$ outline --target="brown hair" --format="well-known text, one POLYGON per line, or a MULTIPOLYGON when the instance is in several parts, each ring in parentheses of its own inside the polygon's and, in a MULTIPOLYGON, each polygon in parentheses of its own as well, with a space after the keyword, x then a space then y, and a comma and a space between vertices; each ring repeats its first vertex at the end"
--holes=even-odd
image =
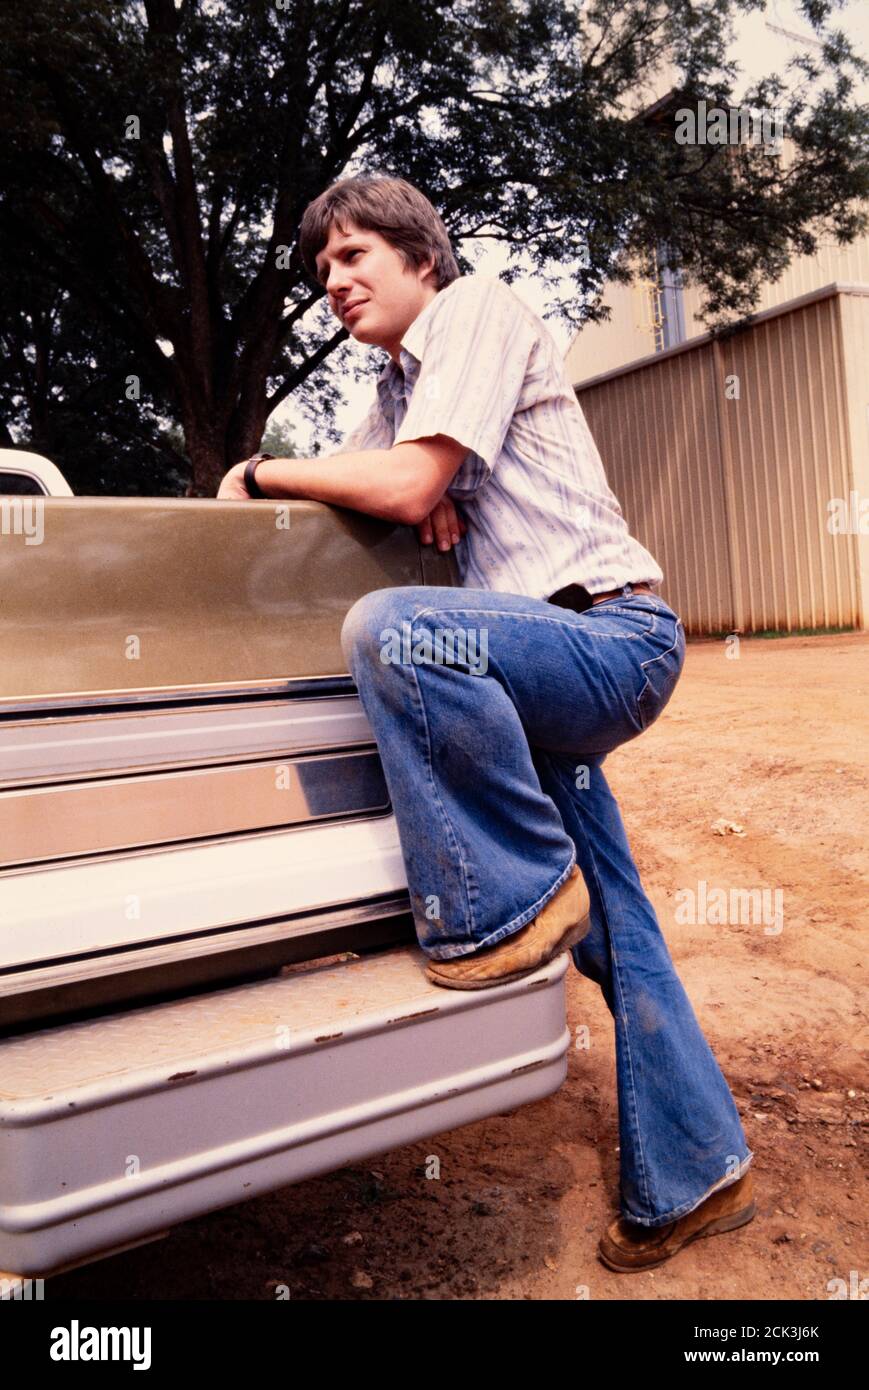
POLYGON ((431 203, 419 189, 403 179, 386 176, 369 176, 359 175, 336 182, 309 204, 302 217, 299 234, 299 251, 306 271, 318 284, 315 258, 326 244, 334 222, 342 232, 347 229, 342 225, 348 218, 359 227, 377 232, 395 248, 408 268, 418 267, 429 257, 434 257, 433 272, 439 291, 461 276, 444 223, 431 203))

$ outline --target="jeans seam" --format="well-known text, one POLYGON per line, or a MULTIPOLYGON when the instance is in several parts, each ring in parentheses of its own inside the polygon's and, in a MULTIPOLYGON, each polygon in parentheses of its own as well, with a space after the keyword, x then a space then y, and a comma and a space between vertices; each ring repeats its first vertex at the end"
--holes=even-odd
MULTIPOLYGON (((582 819, 578 817, 578 827, 583 837, 589 859, 592 865, 606 929, 610 954, 614 996, 614 1002, 626 1020, 625 999, 614 935, 598 868, 595 850, 582 819)), ((630 1044, 629 1032, 625 1023, 625 1048, 630 1078, 630 1092, 631 1120, 636 1136, 638 1158, 641 1169, 641 1179, 647 1205, 652 1205, 649 1196, 648 1180, 643 1152, 642 1132, 638 1116, 633 1061, 630 1044)))
POLYGON ((430 779, 434 793, 435 799, 448 832, 453 841, 462 870, 462 876, 468 920, 472 935, 475 929, 475 918, 471 900, 468 878, 468 869, 455 830, 443 804, 434 775, 429 723, 421 688, 415 667, 411 664, 410 668, 417 694, 425 733, 426 759, 430 779))
MULTIPOLYGON (((538 621, 558 624, 576 630, 578 624, 551 617, 545 614, 504 612, 504 610, 490 610, 459 607, 455 608, 428 608, 414 615, 412 623, 423 617, 455 613, 472 614, 502 618, 530 618, 538 621)), ((610 633, 598 633, 599 637, 621 640, 638 640, 649 635, 648 631, 634 634, 610 633)), ((576 614, 577 618, 583 616, 590 610, 585 610, 583 614, 576 614)))
POLYGON ((582 611, 586 613, 606 610, 607 614, 628 612, 629 614, 650 613, 657 617, 665 613, 662 607, 651 607, 646 604, 632 607, 626 602, 621 603, 614 607, 610 607, 610 601, 598 604, 594 604, 588 609, 582 611))
POLYGON ((640 703, 647 689, 650 685, 649 677, 646 668, 657 662, 661 661, 677 648, 679 642, 678 631, 671 646, 654 658, 650 658, 640 664, 645 677, 644 684, 636 698, 637 714, 639 723, 643 723, 640 707, 640 703))
POLYGON ((627 1012, 624 987, 622 981, 618 955, 612 934, 610 934, 610 944, 614 989, 617 1005, 622 1013, 625 1030, 625 1047, 631 1080, 631 1101, 632 1119, 637 1139, 637 1150, 642 1172, 642 1183, 647 1204, 652 1205, 649 1193, 648 1179, 642 1141, 642 1129, 639 1119, 637 1100, 637 1091, 634 1075, 633 1057, 630 1044, 630 1036, 627 1024, 627 1012))

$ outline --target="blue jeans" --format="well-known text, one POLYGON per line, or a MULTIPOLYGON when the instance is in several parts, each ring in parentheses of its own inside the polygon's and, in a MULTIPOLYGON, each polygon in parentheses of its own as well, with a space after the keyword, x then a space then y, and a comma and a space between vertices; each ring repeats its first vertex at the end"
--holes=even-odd
POLYGON ((590 895, 590 931, 571 952, 577 969, 599 985, 615 1023, 623 1215, 644 1226, 662 1226, 697 1207, 712 1189, 738 1179, 752 1160, 733 1098, 688 1000, 633 860, 620 813, 601 768, 607 753, 650 727, 669 700, 685 662, 685 635, 680 619, 659 597, 627 587, 621 595, 579 613, 519 595, 472 588, 402 587, 373 591, 353 605, 342 628, 342 648, 376 739, 395 812, 418 939, 428 956, 449 960, 495 944, 530 922, 559 890, 578 862, 590 895))

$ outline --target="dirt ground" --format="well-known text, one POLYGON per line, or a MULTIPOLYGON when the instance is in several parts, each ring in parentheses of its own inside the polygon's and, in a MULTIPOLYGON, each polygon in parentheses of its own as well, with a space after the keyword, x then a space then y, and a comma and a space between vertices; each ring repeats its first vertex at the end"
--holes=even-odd
POLYGON ((867 1279, 869 1271, 861 1129, 866 1117, 866 920, 869 901, 869 718, 869 634, 742 640, 737 659, 728 659, 723 641, 689 642, 684 673, 667 710, 648 732, 610 756, 606 765, 640 869, 686 989, 736 1098, 754 1159, 758 1217, 739 1231, 700 1240, 654 1271, 624 1276, 608 1271, 595 1254, 600 1231, 617 1214, 618 1142, 612 1022, 598 988, 568 967, 568 1022, 589 1027, 591 1047, 570 1054, 568 1079, 558 1093, 542 1101, 195 1221, 159 1241, 47 1281, 48 1297, 172 1299, 274 1299, 285 1288, 292 1299, 829 1299, 828 1281, 867 1279), (677 893, 704 880, 712 887, 782 890, 782 930, 765 931, 762 923, 685 925, 677 921, 677 893), (427 1180, 424 1161, 431 1153, 440 1157, 440 1180, 427 1180), (745 835, 710 828, 720 818, 743 827, 745 835))

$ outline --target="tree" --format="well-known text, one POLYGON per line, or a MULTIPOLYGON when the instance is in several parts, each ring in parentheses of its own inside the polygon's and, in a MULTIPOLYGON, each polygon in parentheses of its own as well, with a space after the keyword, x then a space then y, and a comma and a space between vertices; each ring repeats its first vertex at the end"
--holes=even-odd
POLYGON ((5 246, 0 223, 0 264, 17 269, 0 280, 0 445, 10 447, 20 443, 58 463, 76 495, 113 493, 175 495, 184 488, 190 470, 180 429, 160 414, 159 404, 138 372, 138 362, 128 344, 115 338, 103 323, 87 314, 70 292, 46 280, 25 247, 5 246))
MULTIPOLYGON (((531 251, 543 282, 554 290, 562 265, 573 266, 577 296, 557 309, 574 327, 603 313, 595 298, 607 278, 626 278, 625 253, 665 240, 684 272, 704 288, 709 316, 732 317, 752 307, 762 278, 778 275, 794 253, 811 249, 820 229, 849 241, 867 226, 858 204, 869 195, 867 108, 854 100, 853 79, 869 69, 827 25, 837 0, 802 0, 804 13, 825 44, 820 60, 802 60, 801 85, 786 97, 785 119, 797 156, 786 169, 755 147, 726 158, 726 147, 681 145, 656 122, 631 118, 625 102, 664 61, 675 65, 682 99, 728 105, 738 73, 724 57, 731 18, 759 0, 497 0, 187 0, 9 0, 0 12, 0 41, 7 65, 0 145, 0 236, 19 248, 6 267, 12 276, 25 255, 43 306, 59 293, 75 322, 92 324, 108 353, 141 379, 153 419, 134 402, 135 430, 171 417, 182 424, 194 495, 213 495, 225 468, 257 449, 270 413, 290 395, 333 443, 336 370, 347 365, 346 330, 335 326, 298 257, 297 230, 306 204, 336 179, 358 171, 396 173, 418 185, 441 211, 467 272, 461 241, 479 234, 531 251)), ((785 100, 786 85, 774 76, 741 99, 762 105, 785 100)))

